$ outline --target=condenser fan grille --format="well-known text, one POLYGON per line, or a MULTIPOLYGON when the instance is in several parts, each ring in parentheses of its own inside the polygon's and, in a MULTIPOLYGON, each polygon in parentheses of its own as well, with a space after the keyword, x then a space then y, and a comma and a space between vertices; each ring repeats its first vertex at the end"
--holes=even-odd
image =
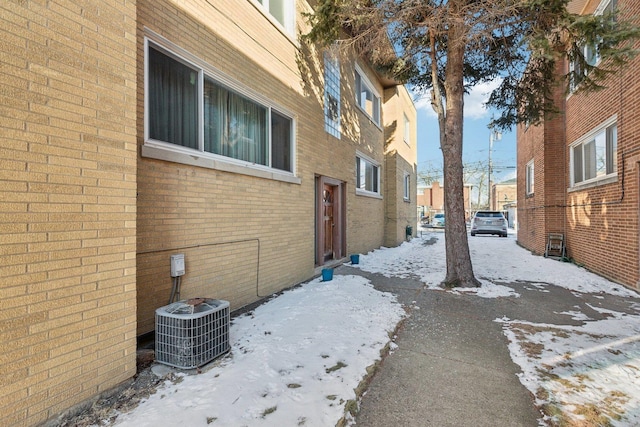
POLYGON ((155 349, 157 362, 179 368, 190 369, 202 366, 219 356, 229 351, 229 333, 230 313, 228 301, 203 298, 197 298, 190 300, 184 300, 156 309, 156 332, 155 349))

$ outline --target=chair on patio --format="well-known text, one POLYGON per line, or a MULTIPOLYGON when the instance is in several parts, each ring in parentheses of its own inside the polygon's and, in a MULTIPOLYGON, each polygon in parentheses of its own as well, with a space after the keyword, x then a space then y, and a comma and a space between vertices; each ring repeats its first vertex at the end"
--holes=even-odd
POLYGON ((564 259, 566 256, 566 251, 564 239, 564 235, 561 233, 549 233, 546 247, 544 256, 557 259, 564 259))

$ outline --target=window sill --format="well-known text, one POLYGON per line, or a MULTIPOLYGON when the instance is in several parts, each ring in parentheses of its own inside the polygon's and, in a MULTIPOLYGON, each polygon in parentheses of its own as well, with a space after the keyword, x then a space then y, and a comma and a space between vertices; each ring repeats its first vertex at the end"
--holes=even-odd
POLYGON ((617 182, 618 178, 617 174, 609 176, 607 176, 583 183, 575 184, 567 190, 569 193, 572 192, 580 191, 600 186, 617 182))
POLYGON ((275 28, 284 36, 290 41, 293 46, 299 47, 299 44, 296 38, 295 31, 292 29, 295 28, 295 20, 290 23, 291 30, 288 29, 281 23, 270 14, 260 3, 255 0, 249 1, 275 28))
POLYGON ((357 107, 364 116, 368 119, 371 124, 375 125, 378 129, 383 130, 381 124, 377 123, 374 119, 361 105, 356 102, 357 107))
POLYGON ((379 193, 375 193, 370 191, 360 189, 356 189, 356 195, 368 197, 373 198, 382 199, 382 197, 379 193))
POLYGON ((141 148, 141 156, 147 158, 166 161, 199 167, 252 176, 260 178, 268 179, 296 184, 301 184, 301 179, 293 174, 283 171, 258 166, 245 162, 232 163, 223 159, 218 159, 206 156, 199 152, 187 153, 167 147, 151 144, 144 144, 141 148))

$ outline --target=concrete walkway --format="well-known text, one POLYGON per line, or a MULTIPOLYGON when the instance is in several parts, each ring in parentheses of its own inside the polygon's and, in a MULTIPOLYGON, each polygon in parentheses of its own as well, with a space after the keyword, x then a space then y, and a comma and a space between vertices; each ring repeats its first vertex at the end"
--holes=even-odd
POLYGON ((336 274, 356 274, 369 278, 377 289, 393 293, 405 307, 410 307, 410 314, 400 329, 396 341, 398 347, 384 359, 362 400, 355 424, 364 427, 488 426, 495 427, 539 426, 541 414, 535 406, 533 397, 516 376, 520 369, 510 358, 507 339, 502 332, 502 326, 493 320, 504 317, 533 322, 578 325, 582 322, 569 320, 560 312, 579 308, 593 319, 601 319, 603 315, 590 308, 587 304, 625 312, 632 312, 629 299, 607 295, 576 295, 565 289, 549 285, 543 293, 524 282, 506 284, 520 294, 519 298, 484 298, 425 289, 422 283, 416 280, 388 278, 344 265, 336 269, 336 274))

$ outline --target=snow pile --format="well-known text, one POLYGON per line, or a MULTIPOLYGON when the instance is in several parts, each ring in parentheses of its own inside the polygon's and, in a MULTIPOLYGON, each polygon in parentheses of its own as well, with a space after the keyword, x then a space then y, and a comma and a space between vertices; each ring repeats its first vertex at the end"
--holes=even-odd
POLYGON ((606 311, 611 317, 604 320, 587 322, 581 326, 539 324, 503 319, 495 320, 504 324, 504 333, 509 339, 512 358, 521 368, 520 380, 536 398, 537 405, 542 409, 546 420, 553 419, 553 425, 565 425, 569 419, 580 419, 590 422, 584 425, 609 425, 632 426, 640 425, 640 396, 638 389, 640 382, 640 316, 606 311))
POLYGON ((390 334, 405 314, 393 295, 376 291, 363 277, 335 275, 331 282, 322 282, 318 279, 288 291, 260 306, 252 312, 234 319, 231 328, 231 356, 224 358, 212 368, 199 375, 183 375, 179 383, 166 385, 130 413, 120 415, 116 425, 137 427, 166 425, 203 426, 209 425, 222 426, 333 426, 344 416, 350 400, 356 400, 355 389, 367 373, 367 368, 380 358, 381 351, 390 341, 390 334))
MULTIPOLYGON (((513 289, 497 285, 512 282, 523 281, 560 286, 577 292, 590 293, 606 292, 613 295, 626 296, 638 296, 633 292, 573 264, 560 262, 539 256, 532 256, 530 252, 516 244, 515 239, 511 236, 507 239, 490 236, 469 237, 469 245, 475 275, 482 283, 482 288, 459 288, 454 291, 467 293, 474 292, 483 297, 518 296, 513 289)), ((429 233, 428 237, 412 239, 396 248, 382 248, 360 256, 360 264, 355 266, 367 271, 382 274, 387 277, 418 278, 430 288, 437 290, 446 273, 445 248, 444 236, 440 233, 429 233)))
MULTIPOLYGON (((180 383, 169 382, 133 411, 119 416, 115 425, 136 427, 173 425, 196 426, 333 426, 355 405, 356 389, 367 374, 367 368, 379 360, 381 351, 387 344, 392 351, 400 351, 388 337, 405 314, 393 294, 376 291, 367 279, 357 276, 334 275, 333 281, 323 282, 317 279, 285 292, 247 314, 234 319, 231 328, 231 354, 212 364, 211 368, 198 375, 179 374, 180 383)), ((493 298, 522 298, 511 286, 519 281, 527 292, 550 292, 551 286, 567 287, 577 298, 590 293, 601 299, 606 293, 626 297, 628 314, 586 304, 592 317, 596 311, 602 320, 592 319, 577 306, 561 313, 572 319, 571 325, 545 324, 505 318, 500 319, 513 361, 521 367, 520 380, 533 394, 543 414, 542 423, 553 425, 587 425, 640 426, 640 301, 637 294, 574 265, 534 256, 516 244, 514 238, 482 237, 469 238, 474 270, 483 287, 447 291, 474 297, 493 298)), ((426 291, 445 292, 439 285, 446 272, 444 240, 442 233, 429 233, 423 238, 417 238, 394 249, 383 248, 360 256, 358 268, 390 277, 411 278, 424 282, 426 291)), ((420 310, 414 300, 410 310, 420 310)))
MULTIPOLYGON (((589 425, 640 426, 640 316, 590 307, 606 315, 606 319, 597 321, 578 311, 562 313, 584 322, 583 326, 540 324, 508 319, 497 319, 510 342, 511 359, 521 367, 520 381, 536 396, 536 403, 543 413, 543 422, 555 425, 589 425)), ((526 281, 527 288, 547 293, 549 284, 570 289, 577 297, 581 294, 609 294, 638 299, 638 294, 575 265, 532 255, 518 245, 512 237, 507 240, 488 236, 468 238, 475 275, 482 281, 482 288, 459 288, 449 291, 460 294, 474 294, 480 297, 519 297, 517 293, 506 284, 526 281)), ((397 248, 376 250, 360 258, 360 269, 393 277, 414 277, 424 281, 428 288, 442 290, 439 285, 446 273, 444 238, 437 233, 429 233, 428 237, 407 242, 397 248)), ((631 305, 640 313, 640 303, 631 305)))

